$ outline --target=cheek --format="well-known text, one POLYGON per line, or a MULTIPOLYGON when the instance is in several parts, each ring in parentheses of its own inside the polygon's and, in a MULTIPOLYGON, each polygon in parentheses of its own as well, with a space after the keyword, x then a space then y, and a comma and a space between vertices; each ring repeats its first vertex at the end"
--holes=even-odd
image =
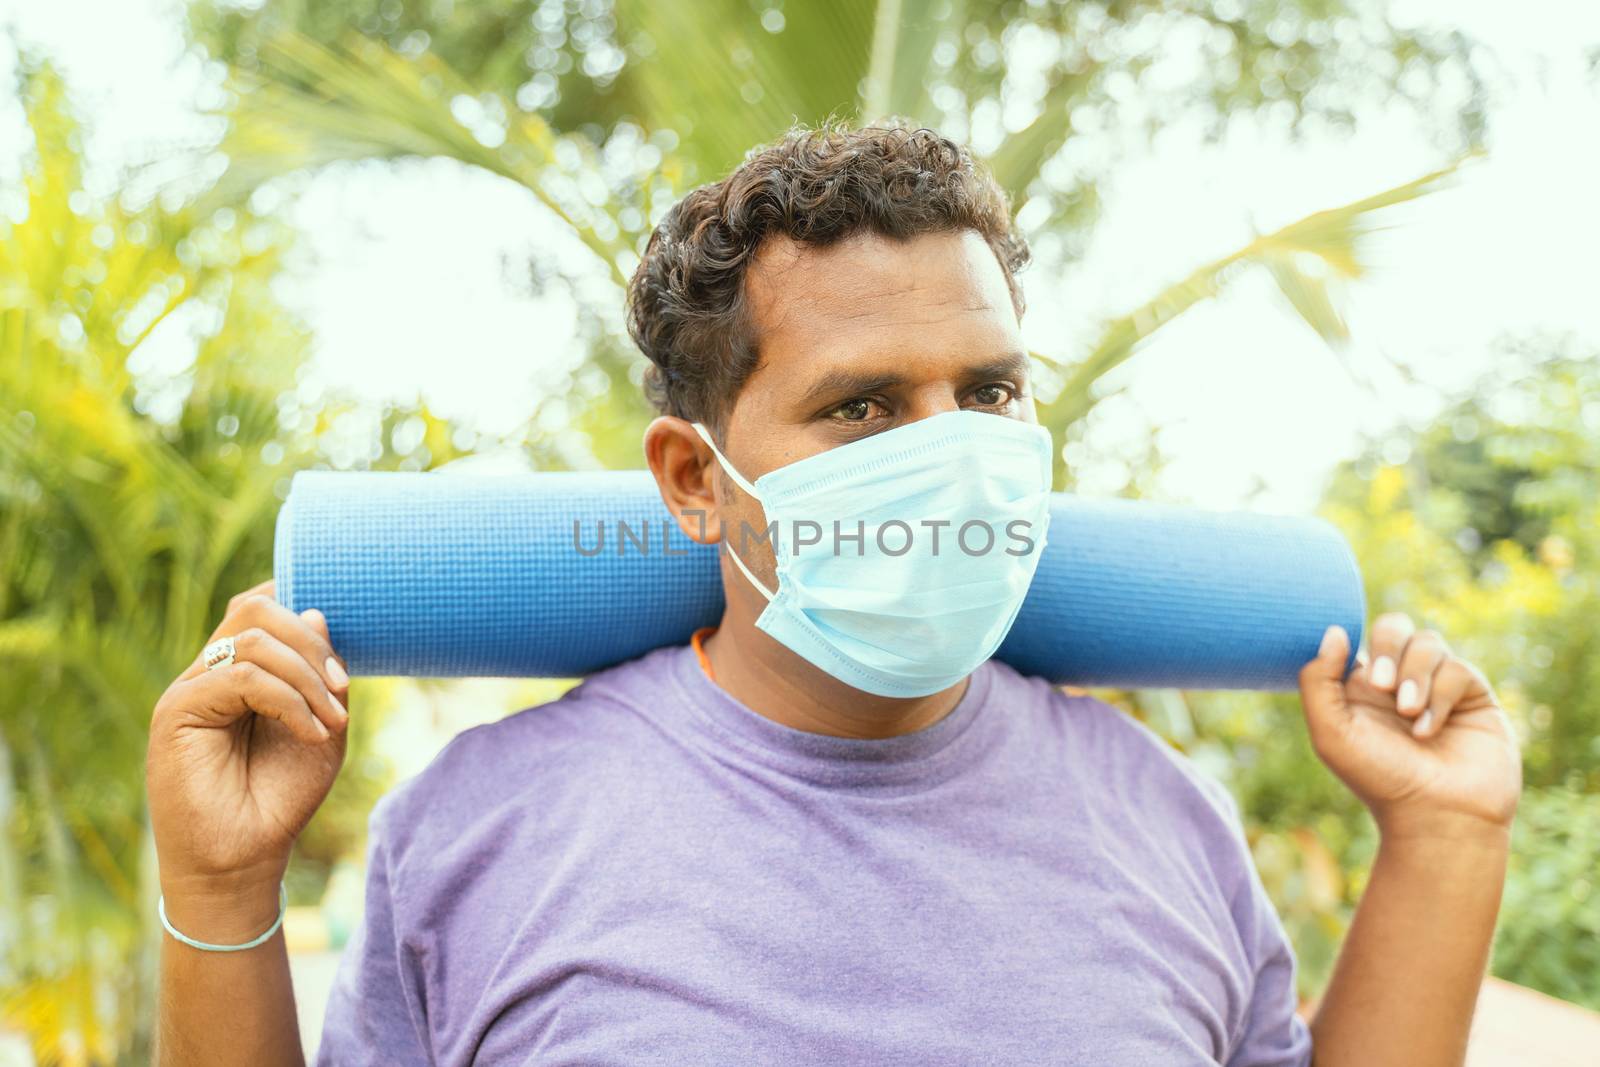
POLYGON ((753 565, 757 560, 769 562, 773 559, 770 547, 761 543, 768 521, 759 503, 735 487, 725 486, 724 504, 719 507, 723 535, 734 551, 740 552, 746 562, 753 565))
MULTIPOLYGON (((769 589, 775 589, 778 583, 776 560, 772 538, 768 535, 766 518, 760 504, 750 497, 735 490, 732 498, 719 512, 721 521, 719 529, 725 549, 736 554, 746 567, 769 589)), ((731 559, 723 559, 725 588, 730 596, 748 597, 748 604, 755 611, 762 610, 767 600, 753 588, 731 559)))

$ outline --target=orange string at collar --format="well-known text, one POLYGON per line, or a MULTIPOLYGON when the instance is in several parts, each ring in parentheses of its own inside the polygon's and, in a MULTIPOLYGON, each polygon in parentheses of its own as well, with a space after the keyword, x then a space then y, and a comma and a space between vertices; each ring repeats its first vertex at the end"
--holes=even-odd
POLYGON ((703 646, 703 640, 716 632, 717 627, 709 626, 697 630, 691 637, 691 644, 702 670, 709 680, 715 681, 712 668, 703 646))

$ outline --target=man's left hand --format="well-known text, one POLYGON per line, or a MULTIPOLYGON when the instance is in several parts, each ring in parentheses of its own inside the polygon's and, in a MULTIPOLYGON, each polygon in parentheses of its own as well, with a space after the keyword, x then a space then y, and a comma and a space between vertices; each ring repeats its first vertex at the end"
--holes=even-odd
POLYGON ((1454 837, 1484 831, 1503 833, 1512 821, 1521 787, 1521 759, 1514 733, 1488 682, 1475 666, 1451 654, 1443 638, 1434 630, 1418 630, 1406 614, 1389 612, 1373 621, 1369 651, 1345 679, 1350 638, 1340 626, 1329 627, 1317 656, 1300 671, 1299 684, 1313 744, 1318 755, 1371 810, 1384 837, 1454 837))

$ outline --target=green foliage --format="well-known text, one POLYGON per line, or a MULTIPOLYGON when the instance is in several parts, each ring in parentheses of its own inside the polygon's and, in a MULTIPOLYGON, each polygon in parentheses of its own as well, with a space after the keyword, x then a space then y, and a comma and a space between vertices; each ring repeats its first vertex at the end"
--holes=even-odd
POLYGON ((1600 793, 1580 793, 1557 787, 1531 791, 1523 798, 1513 839, 1513 852, 1503 905, 1503 916, 1493 958, 1493 972, 1511 980, 1600 1011, 1600 871, 1600 793))
POLYGON ((141 768, 146 717, 166 683, 188 663, 228 589, 255 583, 267 567, 276 482, 290 470, 284 450, 265 452, 276 428, 276 400, 305 340, 266 289, 284 241, 279 226, 238 216, 211 219, 93 200, 80 182, 79 131, 60 80, 48 66, 28 63, 20 86, 36 147, 25 167, 26 215, 6 225, 0 254, 0 529, 0 641, 7 684, 0 692, 0 723, 16 813, 3 838, 12 877, 4 915, 29 917, 7 936, 20 939, 6 969, 3 1009, 31 1032, 59 1034, 62 1062, 106 1062, 143 1033, 150 971, 145 916, 148 893, 141 768), (148 366, 164 348, 183 359, 179 370, 148 366))
MULTIPOLYGON (((595 272, 620 287, 654 221, 688 185, 714 177, 795 120, 903 114, 976 142, 1024 215, 1037 249, 1059 262, 1086 245, 1124 138, 1198 115, 1218 129, 1234 114, 1348 124, 1357 99, 1408 94, 1425 110, 1434 85, 1452 76, 1474 86, 1470 42, 1395 30, 1378 4, 1356 0, 1063 2, 882 0, 881 4, 510 0, 440 5, 427 0, 193 0, 192 34, 230 69, 224 175, 178 208, 93 196, 81 181, 80 126, 52 69, 28 60, 18 86, 36 145, 23 164, 25 209, 0 226, 0 771, 0 1009, 33 1036, 41 1063, 140 1062, 147 1058, 154 875, 141 778, 146 718, 162 687, 191 659, 230 595, 268 575, 273 517, 291 471, 314 465, 432 468, 474 441, 423 410, 385 409, 376 430, 350 400, 318 396, 300 372, 310 339, 270 289, 292 234, 251 207, 262 184, 343 161, 449 157, 521 186, 595 254, 595 272), (1209 60, 1174 83, 1162 46, 1174 40, 1209 60), (1073 143, 1096 147, 1066 166, 1073 143)), ((1389 443, 1341 474, 1325 509, 1357 546, 1375 608, 1401 607, 1438 624, 1494 677, 1528 741, 1529 783, 1496 967, 1509 978, 1594 1004, 1594 837, 1600 729, 1600 537, 1592 459, 1600 426, 1594 365, 1571 352, 1484 385, 1393 462, 1389 443)), ((1241 800, 1258 864, 1300 952, 1303 988, 1321 987, 1375 841, 1368 818, 1311 754, 1295 700, 1277 695, 1140 693, 1129 698, 1197 758, 1223 773, 1241 800)), ((1039 359, 1051 428, 1071 431, 1102 397, 1097 385, 1154 331, 1250 269, 1267 269, 1292 309, 1332 344, 1345 337, 1337 284, 1362 273, 1362 239, 1383 207, 1437 187, 1452 168, 1257 237, 1107 323, 1085 352, 1039 359)), ((612 291, 581 325, 586 355, 513 439, 539 467, 639 465, 640 363, 617 323, 612 291)), ((361 680, 348 766, 301 842, 289 877, 295 902, 313 902, 333 865, 358 855, 367 811, 390 778, 372 749, 392 688, 361 680)), ((1452 155, 1474 142, 1480 117, 1472 101, 1442 136, 1452 155)), ((533 287, 582 285, 533 263, 533 287)))
MULTIPOLYGON (((1600 681, 1595 653, 1600 644, 1600 482, 1594 474, 1600 447, 1600 358, 1567 339, 1537 338, 1506 342, 1494 371, 1455 399, 1422 432, 1401 432, 1340 469, 1328 491, 1322 512, 1343 530, 1361 563, 1372 615, 1398 609, 1437 629, 1491 680, 1524 743, 1526 791, 1520 813, 1493 971, 1505 979, 1593 1007, 1600 1007, 1600 968, 1595 953, 1600 898, 1593 884, 1600 866, 1600 681)), ((1376 844, 1375 829, 1359 804, 1314 757, 1296 697, 1246 693, 1203 693, 1165 700, 1151 722, 1230 784, 1245 816, 1259 868, 1298 951, 1302 992, 1310 996, 1324 986, 1345 927, 1362 891, 1376 844)))
POLYGON ((1338 477, 1328 497, 1332 515, 1356 540, 1374 610, 1406 609, 1432 622, 1487 671, 1518 718, 1525 737, 1525 777, 1531 787, 1563 785, 1589 793, 1600 788, 1600 568, 1600 354, 1566 338, 1532 338, 1507 342, 1494 370, 1422 431, 1380 443, 1338 477), (1407 457, 1398 466, 1384 467, 1384 455, 1407 457))
MULTIPOLYGON (((997 163, 1004 185, 1020 191, 1065 138, 1162 127, 1195 115, 1217 130, 1235 114, 1261 111, 1348 126, 1359 101, 1402 98, 1428 111, 1442 82, 1456 74, 1474 90, 1452 133, 1455 151, 1472 144, 1482 120, 1469 40, 1396 28, 1382 4, 1360 0, 1289 0, 1275 3, 1133 0, 1089 4, 1050 0, 893 0, 875 5, 842 0, 785 5, 772 0, 700 0, 694 4, 625 0, 490 0, 442 6, 429 0, 276 0, 243 5, 233 0, 190 0, 191 35, 211 54, 239 70, 254 71, 270 41, 290 30, 327 42, 353 32, 407 55, 432 54, 476 88, 601 143, 627 123, 675 130, 700 182, 716 177, 793 120, 815 123, 832 114, 905 115, 964 134, 1006 115, 1011 138, 997 163), (1193 67, 1167 63, 1169 49, 1205 57, 1193 67)), ((1051 203, 1044 229, 1082 232, 1092 225, 1101 170, 1038 191, 1051 203)))
MULTIPOLYGON (((1361 277, 1366 271, 1363 254, 1364 240, 1377 225, 1376 212, 1418 198, 1443 185, 1459 164, 1430 173, 1403 185, 1339 207, 1320 211, 1274 232, 1256 237, 1249 244, 1211 263, 1204 264, 1133 311, 1108 322, 1098 342, 1083 356, 1066 367, 1046 359, 1054 373, 1053 398, 1039 406, 1039 420, 1060 434, 1083 418, 1101 397, 1095 385, 1131 357, 1146 338, 1194 306, 1220 293, 1244 268, 1264 266, 1294 311, 1330 345, 1348 341, 1348 329, 1337 307, 1338 283, 1361 277)), ((1056 485, 1063 488, 1069 475, 1061 451, 1056 454, 1056 485)))
POLYGON ((187 214, 129 210, 116 202, 95 203, 80 182, 79 131, 61 82, 50 67, 26 62, 19 87, 36 145, 25 167, 26 213, 0 227, 0 537, 6 569, 0 575, 0 648, 7 684, 0 694, 0 734, 8 763, 5 887, 0 933, 19 947, 3 986, 3 1011, 33 1033, 57 1034, 61 1062, 106 1062, 140 1038, 150 975, 141 916, 146 902, 141 773, 144 724, 162 687, 189 662, 222 583, 247 584, 241 566, 266 559, 275 483, 289 467, 261 458, 286 362, 251 363, 245 339, 294 351, 303 340, 281 313, 262 307, 281 242, 276 227, 236 218, 198 221, 187 214), (183 344, 185 330, 206 330, 182 373, 158 380, 130 356, 156 337, 183 344))
MULTIPOLYGON (((1210 8, 1158 15, 1140 4, 1087 20, 1079 9, 1005 10, 1009 29, 988 26, 984 12, 948 2, 816 3, 772 14, 735 0, 677 5, 620 0, 615 9, 584 7, 584 53, 591 57, 613 47, 604 36, 621 19, 636 54, 606 52, 618 65, 600 81, 629 107, 613 113, 595 101, 586 121, 562 132, 552 119, 451 67, 452 47, 428 48, 461 27, 457 20, 407 28, 387 46, 372 37, 344 34, 331 46, 301 31, 329 32, 329 10, 285 3, 240 16, 200 4, 192 9, 198 37, 235 63, 227 133, 221 148, 229 166, 205 204, 237 204, 272 177, 342 161, 444 156, 521 184, 595 253, 600 267, 620 288, 655 222, 688 182, 722 174, 754 146, 771 140, 794 122, 900 114, 965 135, 1024 90, 996 73, 1003 47, 1028 37, 1042 81, 1029 123, 999 140, 986 161, 1026 214, 1046 219, 1041 243, 1055 242, 1092 221, 1093 189, 1068 190, 1061 211, 1050 167, 1087 112, 1100 111, 1095 129, 1118 114, 1116 85, 1156 64, 1156 30, 1174 20, 1241 48, 1253 40, 1247 23, 1220 22, 1210 8), (1114 56, 1115 42, 1132 47, 1144 35, 1143 51, 1114 56)), ((1381 210, 1431 192, 1456 171, 1454 163, 1403 185, 1306 217, 1218 258, 1104 325, 1100 339, 1081 354, 1037 355, 1041 422, 1062 436, 1100 399, 1096 383, 1131 357, 1150 334, 1254 268, 1266 268, 1293 310, 1331 344, 1346 340, 1347 328, 1338 308, 1341 284, 1364 273, 1363 243, 1381 210)), ((528 427, 557 427, 553 434, 529 433, 528 448, 540 461, 570 452, 576 435, 596 459, 637 438, 651 414, 636 387, 643 364, 614 323, 586 338, 595 381, 630 386, 577 390, 552 396, 528 427)), ((1354 25, 1348 12, 1319 7, 1302 41, 1287 29, 1301 18, 1281 8, 1271 36, 1284 40, 1274 61, 1252 51, 1259 106, 1283 95, 1284 80, 1270 71, 1311 39, 1354 25)), ((1409 37, 1378 34, 1384 47, 1428 63, 1456 62, 1409 37)), ((537 26, 568 17, 559 5, 542 5, 530 17, 537 26)), ((422 17, 404 6, 385 5, 379 22, 422 17)), ((1276 101, 1296 116, 1305 113, 1311 95, 1276 101)), ((1210 70, 1210 105, 1245 98, 1218 92, 1210 70)), ((1058 454, 1055 481, 1064 488, 1070 475, 1058 454)))
MULTIPOLYGON (((349 405, 303 403, 295 376, 308 344, 304 330, 274 299, 269 285, 290 236, 280 224, 239 209, 201 215, 94 199, 81 184, 80 128, 53 68, 26 60, 19 88, 36 146, 24 165, 25 214, 0 225, 0 672, 0 882, 0 1017, 32 1034, 41 1063, 85 1064, 144 1058, 152 993, 154 870, 144 815, 143 762, 148 717, 163 688, 192 660, 231 595, 270 576, 273 520, 292 470, 328 462, 320 432, 349 405)), ((336 793, 303 838, 292 882, 309 893, 331 863, 360 845, 367 811, 390 778, 367 754, 383 705, 367 698, 336 793)), ((386 463, 444 461, 454 453, 427 412, 389 412, 383 441, 400 421, 421 420, 413 456, 386 455, 386 463)))

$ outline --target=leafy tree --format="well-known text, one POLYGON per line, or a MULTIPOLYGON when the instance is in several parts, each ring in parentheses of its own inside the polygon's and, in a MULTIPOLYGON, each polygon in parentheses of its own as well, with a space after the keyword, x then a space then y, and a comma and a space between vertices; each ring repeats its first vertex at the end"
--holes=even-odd
MULTIPOLYGON (((1442 415, 1421 432, 1402 430, 1375 442, 1334 474, 1321 511, 1345 533, 1362 565, 1370 614, 1399 609, 1442 631, 1457 651, 1485 669, 1523 740, 1527 790, 1519 818, 1494 967, 1496 975, 1600 1009, 1594 931, 1600 920, 1593 875, 1600 867, 1593 808, 1600 789, 1600 668, 1600 490, 1593 457, 1600 454, 1600 358, 1568 338, 1527 338, 1504 342, 1494 370, 1445 405, 1442 415)), ((1316 760, 1294 696, 1242 693, 1154 694, 1119 698, 1230 784, 1241 803, 1259 867, 1298 952, 1302 992, 1312 996, 1324 983, 1376 848, 1376 833, 1360 805, 1316 760)))
MULTIPOLYGON (((1448 635, 1458 633, 1501 685, 1512 689, 1526 709, 1526 779, 1529 784, 1600 792, 1600 596, 1600 353, 1567 337, 1530 337, 1505 341, 1494 367, 1423 432, 1402 434, 1375 446, 1364 460, 1344 470, 1330 491, 1330 502, 1353 519, 1370 484, 1383 479, 1393 484, 1395 518, 1428 542, 1429 563, 1371 590, 1373 605, 1422 604, 1448 635), (1406 454, 1403 464, 1384 470, 1383 454, 1406 454)), ((1397 540, 1367 546, 1395 557, 1397 540)))
POLYGON ((49 1063, 109 1062, 144 1025, 149 968, 128 964, 149 952, 144 923, 149 879, 140 769, 145 720, 162 688, 191 658, 224 589, 258 579, 269 553, 276 483, 290 471, 282 446, 267 450, 277 427, 277 400, 305 338, 272 301, 266 287, 283 244, 275 225, 230 214, 201 221, 184 212, 137 211, 91 198, 80 182, 79 131, 59 77, 45 64, 24 63, 20 88, 35 143, 23 177, 27 207, 0 240, 0 604, 0 648, 7 684, 0 692, 0 716, 14 819, 6 828, 8 915, 28 917, 7 930, 4 1012, 57 1045, 39 1050, 49 1063), (149 364, 164 348, 185 364, 176 374, 149 364))
MULTIPOLYGON (((224 174, 178 208, 97 199, 82 187, 76 121, 59 78, 41 62, 24 62, 19 87, 36 145, 23 166, 25 209, 0 224, 0 754, 0 917, 0 971, 0 1011, 33 1034, 43 1063, 86 1064, 145 1058, 155 872, 142 816, 143 721, 163 685, 190 659, 228 595, 268 572, 272 519, 290 472, 311 465, 430 467, 457 455, 462 437, 423 410, 388 409, 374 427, 345 400, 318 396, 299 372, 309 340, 268 287, 293 236, 251 207, 262 184, 345 160, 448 157, 521 185, 594 253, 596 273, 621 286, 652 223, 689 185, 716 175, 794 120, 903 114, 974 141, 1011 192, 1042 260, 1062 262, 1083 248, 1127 137, 1197 115, 1218 129, 1233 114, 1347 126, 1358 99, 1400 95, 1428 110, 1435 85, 1466 85, 1467 105, 1437 125, 1446 156, 1474 143, 1481 121, 1468 41, 1396 30, 1375 4, 1346 0, 1114 0, 1101 4, 896 0, 815 3, 498 0, 443 6, 418 0, 195 1, 189 10, 194 37, 231 69, 224 174), (1197 70, 1173 74, 1184 54, 1206 57, 1197 70)), ((1565 497, 1593 416, 1581 401, 1560 462, 1526 420, 1479 421, 1481 454, 1440 442, 1432 485, 1458 485, 1482 545, 1461 547, 1461 523, 1411 516, 1415 471, 1362 466, 1328 508, 1368 559, 1373 603, 1422 604, 1464 635, 1529 632, 1558 667, 1527 673, 1511 696, 1547 752, 1529 757, 1542 780, 1593 789, 1595 725, 1540 724, 1540 708, 1592 708, 1594 582, 1594 518, 1565 497), (1498 471, 1475 491, 1463 468, 1481 461, 1498 471)), ((1140 693, 1128 699, 1202 759, 1227 764, 1250 821, 1256 852, 1314 979, 1331 955, 1371 841, 1359 814, 1316 766, 1282 697, 1140 693)), ((1039 361, 1052 428, 1071 431, 1102 395, 1099 383, 1153 331, 1249 270, 1267 270, 1306 323, 1335 344, 1344 337, 1337 283, 1362 272, 1361 240, 1382 209, 1438 186, 1451 168, 1257 237, 1118 317, 1081 354, 1039 361)), ((535 413, 521 442, 539 466, 566 466, 576 436, 599 465, 631 463, 644 417, 638 359, 610 316, 584 322, 587 359, 552 398, 571 418, 535 413)), ((384 772, 359 756, 380 711, 368 691, 341 783, 303 840, 290 881, 311 896, 328 866, 353 849, 384 772)), ((1539 955, 1520 927, 1504 958, 1555 992, 1571 959, 1539 955)), ((530 285, 577 285, 533 263, 530 285)))
MULTIPOLYGON (((675 131, 697 181, 713 178, 795 119, 814 123, 839 110, 875 117, 899 113, 992 137, 1002 116, 1015 137, 995 163, 1005 186, 1021 192, 1068 136, 1110 140, 1117 132, 1154 129, 1196 115, 1217 131, 1240 112, 1269 111, 1297 124, 1308 119, 1349 127, 1360 102, 1401 98, 1430 113, 1443 82, 1461 82, 1469 99, 1444 134, 1457 151, 1474 142, 1482 124, 1481 91, 1467 39, 1395 27, 1384 5, 1363 0, 1291 0, 1269 3, 1222 0, 1066 2, 1055 0, 889 0, 877 4, 838 0, 786 5, 779 0, 711 0, 687 5, 643 0, 488 0, 446 7, 426 0, 273 0, 245 6, 233 0, 190 0, 191 35, 212 55, 243 71, 259 71, 275 38, 290 30, 330 44, 353 32, 406 55, 432 54, 482 93, 494 94, 507 109, 538 113, 560 131, 581 131, 598 145, 629 123, 675 131)), ((1096 172, 1051 190, 1058 210, 1042 228, 1092 224, 1096 172)))
MULTIPOLYGON (((70 1065, 145 1060, 153 974, 155 869, 144 814, 143 757, 148 716, 163 688, 191 661, 230 595, 270 575, 274 517, 294 469, 331 463, 326 431, 351 405, 303 396, 296 378, 308 337, 268 288, 291 236, 279 222, 232 209, 203 216, 91 197, 81 182, 80 129, 61 79, 48 64, 24 56, 18 88, 35 144, 23 166, 22 211, 0 224, 0 814, 0 1017, 33 1036, 40 1063, 70 1065)), ((311 892, 327 868, 362 840, 366 813, 388 780, 366 755, 382 704, 367 700, 336 792, 302 840, 290 884, 311 892)), ((407 458, 378 450, 383 464, 449 460, 453 447, 426 411, 391 411, 381 423, 381 442, 402 424, 422 423, 407 458)), ((363 442, 363 464, 380 442, 363 442)))
MULTIPOLYGON (((752 145, 769 141, 795 120, 902 115, 990 145, 986 160, 1015 199, 1041 259, 1055 263, 1072 254, 1093 227, 1098 184, 1111 173, 1129 129, 1153 129, 1197 114, 1219 123, 1243 111, 1347 125, 1353 104, 1375 90, 1404 97, 1436 77, 1476 85, 1466 42, 1397 31, 1370 5, 1351 3, 965 4, 947 0, 892 0, 779 6, 735 0, 675 4, 635 0, 485 4, 466 11, 392 1, 307 5, 281 0, 251 10, 200 0, 189 9, 196 39, 232 65, 234 99, 221 152, 230 162, 213 202, 230 203, 273 177, 338 161, 433 156, 456 159, 523 185, 598 255, 600 268, 621 286, 654 222, 687 185, 724 173, 752 145)), ((1096 384, 1155 330, 1251 268, 1265 268, 1305 322, 1335 344, 1348 332, 1337 308, 1339 282, 1362 274, 1361 240, 1379 210, 1434 189, 1454 168, 1448 167, 1405 185, 1301 220, 1227 253, 1107 324, 1098 342, 1070 358, 1039 356, 1043 422, 1060 433, 1077 422, 1101 395, 1096 384)), ((561 431, 587 435, 596 454, 614 446, 594 431, 623 431, 631 443, 649 414, 636 388, 549 400, 578 412, 561 431)), ((591 365, 607 382, 636 383, 639 356, 616 335, 593 338, 591 365)), ((1479 123, 1471 95, 1445 138, 1458 148, 1471 143, 1479 123)), ((1070 475, 1058 458, 1058 485, 1070 475)))
POLYGON ((1600 870, 1600 794, 1555 787, 1532 790, 1523 797, 1513 835, 1513 852, 1493 961, 1493 972, 1510 980, 1600 1012, 1600 885, 1596 885, 1596 872, 1600 870))

